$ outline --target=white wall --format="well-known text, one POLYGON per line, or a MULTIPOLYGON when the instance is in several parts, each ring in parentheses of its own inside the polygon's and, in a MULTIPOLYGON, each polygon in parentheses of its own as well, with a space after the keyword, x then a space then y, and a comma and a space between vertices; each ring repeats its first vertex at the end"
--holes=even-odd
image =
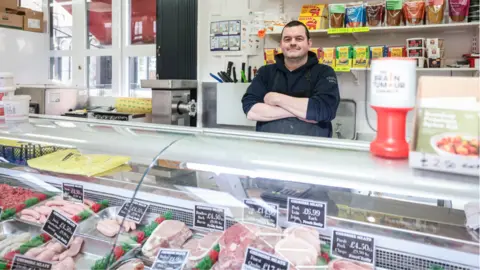
POLYGON ((48 83, 49 73, 48 42, 48 35, 43 33, 36 33, 18 30, 4 28, 0 28, 0 72, 12 72, 15 76, 15 82, 21 84, 43 84, 48 83))
MULTIPOLYGON (((227 61, 234 61, 237 67, 242 60, 234 57, 217 57, 212 55, 209 50, 209 21, 211 15, 220 15, 227 16, 248 14, 249 10, 265 12, 266 16, 279 12, 282 6, 287 17, 293 19, 297 18, 303 4, 316 4, 337 2, 342 3, 349 2, 345 0, 260 0, 201 0, 199 7, 198 58, 198 79, 202 81, 214 82, 209 73, 215 73, 221 70, 225 70, 227 61)), ((472 32, 459 31, 429 33, 425 32, 410 33, 399 33, 383 35, 367 34, 358 35, 360 39, 356 40, 352 35, 346 35, 334 37, 313 37, 313 47, 329 47, 345 44, 378 45, 405 45, 405 38, 420 37, 434 37, 445 38, 447 64, 460 59, 462 54, 470 52, 471 48, 472 32)), ((374 132, 368 127, 365 117, 365 72, 359 72, 359 85, 355 85, 353 75, 349 73, 338 74, 341 99, 354 99, 357 104, 357 132, 368 133, 374 132)), ((448 71, 438 72, 427 71, 418 73, 418 75, 443 76, 472 76, 473 72, 452 72, 448 71)), ((278 37, 267 36, 265 40, 265 48, 277 48, 280 41, 278 37)), ((263 55, 248 58, 251 66, 259 66, 263 64, 263 55)), ((375 126, 376 122, 376 113, 368 106, 369 121, 375 126)), ((408 126, 410 131, 412 117, 410 113, 408 126)))

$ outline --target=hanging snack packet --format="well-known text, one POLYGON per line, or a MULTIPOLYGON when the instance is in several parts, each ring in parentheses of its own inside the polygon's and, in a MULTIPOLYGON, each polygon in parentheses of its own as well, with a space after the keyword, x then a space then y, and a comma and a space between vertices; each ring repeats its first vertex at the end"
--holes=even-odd
POLYGON ((470 4, 470 0, 449 0, 449 14, 451 22, 466 22, 467 17, 470 4))
POLYGON ((384 22, 385 4, 385 2, 381 1, 379 2, 372 2, 366 3, 365 7, 366 11, 366 25, 370 27, 376 27, 383 26, 384 22))
POLYGON ((348 28, 362 27, 365 23, 365 7, 363 3, 361 2, 355 2, 357 3, 352 3, 346 4, 345 13, 345 27, 348 28))
POLYGON ((329 7, 329 27, 332 28, 344 28, 345 16, 345 4, 329 4, 328 9, 329 7))
POLYGON ((423 21, 425 13, 425 2, 422 0, 406 0, 403 4, 403 12, 404 16, 406 19, 406 24, 410 26, 420 25, 423 24, 423 21))
POLYGON ((389 26, 400 26, 402 23, 403 19, 402 4, 402 0, 386 0, 386 25, 389 26))
POLYGON ((427 0, 426 13, 426 23, 429 24, 439 24, 443 23, 444 15, 444 13, 446 5, 445 0, 427 0))

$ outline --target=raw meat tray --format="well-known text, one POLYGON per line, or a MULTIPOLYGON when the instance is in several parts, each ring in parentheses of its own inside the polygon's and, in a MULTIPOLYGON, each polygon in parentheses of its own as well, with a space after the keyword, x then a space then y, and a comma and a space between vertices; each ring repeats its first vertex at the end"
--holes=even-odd
MULTIPOLYGON (((21 215, 19 211, 18 213, 15 214, 15 218, 14 219, 20 222, 39 227, 43 227, 43 223, 32 222, 27 220, 23 219, 20 218, 21 215)), ((24 208, 27 209, 29 209, 41 206, 44 206, 47 202, 60 199, 56 196, 55 196, 43 201, 28 208, 24 208)))
POLYGON ((31 191, 33 193, 31 197, 23 201, 19 201, 15 206, 8 207, 4 207, 1 215, 0 220, 7 220, 11 218, 15 215, 20 211, 26 208, 36 205, 41 202, 45 200, 49 197, 53 195, 52 193, 45 192, 40 192, 35 190, 31 187, 27 186, 23 184, 19 181, 14 180, 10 178, 6 178, 0 177, 0 185, 5 185, 16 188, 19 188, 31 191))
MULTIPOLYGON (((112 219, 116 218, 117 214, 121 207, 109 207, 103 210, 96 214, 94 214, 89 218, 80 224, 77 230, 77 235, 85 235, 89 237, 104 241, 111 242, 116 239, 113 237, 108 237, 104 235, 99 231, 96 228, 98 222, 104 219, 112 219)), ((146 213, 141 223, 136 225, 139 227, 137 229, 149 224, 156 219, 160 215, 152 213, 146 213)), ((119 243, 127 243, 132 245, 136 244, 133 240, 129 241, 131 236, 133 236, 132 232, 127 233, 122 231, 119 237, 119 243)))
MULTIPOLYGON (((31 235, 24 241, 18 242, 16 243, 23 244, 27 242, 34 237, 41 233, 40 227, 34 226, 24 223, 13 220, 9 220, 0 223, 0 247, 4 243, 4 240, 6 240, 13 236, 19 235, 23 233, 28 233, 31 235)), ((8 253, 2 251, 9 246, 1 247, 0 248, 0 253, 8 253)))

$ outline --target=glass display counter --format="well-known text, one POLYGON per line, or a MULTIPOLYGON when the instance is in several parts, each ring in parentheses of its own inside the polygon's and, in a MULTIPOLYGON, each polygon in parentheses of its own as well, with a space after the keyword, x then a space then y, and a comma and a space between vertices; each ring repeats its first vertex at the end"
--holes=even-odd
POLYGON ((407 162, 378 159, 370 156, 367 143, 206 129, 175 128, 160 126, 53 118, 48 119, 31 119, 29 123, 0 126, 0 149, 3 162, 0 166, 2 221, 1 263, 6 265, 13 260, 25 257, 51 264, 60 269, 163 269, 182 265, 187 269, 254 269, 276 265, 277 269, 405 269, 479 269, 479 233, 465 228, 464 203, 480 200, 478 178, 411 170, 407 162), (65 240, 47 228, 55 217, 75 226, 66 244, 57 245, 65 240))

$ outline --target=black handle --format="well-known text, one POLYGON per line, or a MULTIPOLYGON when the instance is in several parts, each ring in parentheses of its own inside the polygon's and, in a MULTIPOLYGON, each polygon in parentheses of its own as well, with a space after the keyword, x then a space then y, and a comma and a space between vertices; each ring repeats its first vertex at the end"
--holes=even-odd
POLYGON ((252 69, 250 65, 248 68, 248 79, 247 77, 248 81, 248 82, 252 82, 252 69))
POLYGON ((237 83, 238 81, 236 75, 236 69, 237 68, 233 67, 233 79, 234 83, 237 83))

